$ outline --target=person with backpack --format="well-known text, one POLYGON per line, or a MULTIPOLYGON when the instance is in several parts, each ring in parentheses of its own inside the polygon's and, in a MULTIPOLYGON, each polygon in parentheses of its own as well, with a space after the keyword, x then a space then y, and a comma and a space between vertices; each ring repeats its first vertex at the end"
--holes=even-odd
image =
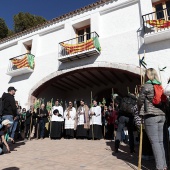
POLYGON ((136 97, 134 95, 130 94, 126 97, 122 98, 118 96, 116 98, 114 102, 117 103, 118 103, 118 122, 118 126, 116 135, 115 146, 115 152, 118 152, 119 147, 120 143, 122 136, 121 138, 122 131, 126 125, 127 127, 129 136, 129 140, 130 152, 131 154, 135 153, 134 146, 134 133, 133 135, 134 127, 134 113, 132 108, 136 105, 136 97))
MULTIPOLYGON (((17 108, 15 103, 15 99, 14 96, 17 90, 13 87, 9 87, 7 91, 9 92, 7 93, 4 92, 1 99, 1 108, 0 108, 2 115, 2 121, 7 119, 8 120, 13 123, 13 122, 16 118, 17 114, 17 108)), ((12 126, 12 124, 9 131, 9 135, 11 136, 12 126)))
POLYGON ((142 86, 141 91, 139 95, 138 102, 138 106, 140 113, 144 120, 144 125, 146 133, 150 141, 152 148, 156 164, 156 169, 159 170, 167 170, 167 166, 166 161, 164 146, 164 134, 165 116, 165 103, 167 99, 167 98, 163 93, 163 89, 159 80, 156 70, 152 68, 146 69, 145 76, 146 83, 142 86))

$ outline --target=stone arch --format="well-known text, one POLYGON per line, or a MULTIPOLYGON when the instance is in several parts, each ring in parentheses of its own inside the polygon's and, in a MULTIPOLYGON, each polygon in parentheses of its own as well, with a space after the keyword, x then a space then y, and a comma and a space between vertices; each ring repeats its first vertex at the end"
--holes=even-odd
POLYGON ((123 63, 116 63, 108 62, 104 62, 100 61, 102 62, 95 62, 95 63, 82 66, 72 68, 68 68, 63 70, 59 70, 50 74, 42 79, 34 85, 31 89, 29 93, 28 99, 28 103, 31 104, 33 99, 35 98, 35 93, 37 90, 38 89, 42 87, 53 79, 60 76, 66 75, 66 74, 75 72, 81 70, 92 68, 107 68, 119 70, 127 71, 127 72, 135 74, 139 76, 140 74, 140 67, 135 65, 131 65, 123 63))

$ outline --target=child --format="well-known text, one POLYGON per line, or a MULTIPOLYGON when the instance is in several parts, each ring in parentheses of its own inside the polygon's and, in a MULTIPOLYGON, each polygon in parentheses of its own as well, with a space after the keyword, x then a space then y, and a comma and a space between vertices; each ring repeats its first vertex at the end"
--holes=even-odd
POLYGON ((10 127, 12 123, 8 120, 7 119, 3 121, 2 124, 2 128, 0 130, 0 154, 3 154, 3 145, 5 145, 8 152, 10 153, 10 149, 8 144, 7 143, 5 139, 5 135, 7 134, 7 131, 10 127))

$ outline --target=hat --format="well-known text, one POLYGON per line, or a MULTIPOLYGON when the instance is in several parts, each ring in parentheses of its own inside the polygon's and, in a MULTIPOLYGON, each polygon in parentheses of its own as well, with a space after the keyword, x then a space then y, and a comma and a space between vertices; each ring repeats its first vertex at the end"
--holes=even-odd
POLYGON ((7 119, 3 121, 2 122, 3 127, 4 126, 10 124, 12 124, 12 122, 11 122, 7 119))
POLYGON ((11 90, 18 91, 13 87, 9 87, 8 90, 9 93, 11 90))

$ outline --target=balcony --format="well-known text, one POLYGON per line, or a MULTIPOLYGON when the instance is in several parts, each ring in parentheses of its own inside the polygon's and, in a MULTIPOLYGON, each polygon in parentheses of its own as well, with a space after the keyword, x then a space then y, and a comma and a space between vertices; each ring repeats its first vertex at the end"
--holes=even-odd
POLYGON ((34 55, 33 55, 29 53, 25 53, 27 54, 23 54, 16 57, 14 57, 10 59, 9 60, 9 66, 7 71, 7 75, 13 76, 12 77, 21 75, 29 73, 32 73, 34 70, 35 63, 34 60, 34 55))
POLYGON ((167 39, 170 39, 170 9, 168 8, 167 8, 160 11, 150 13, 142 16, 143 20, 144 36, 145 44, 147 44, 160 41, 167 39))
POLYGON ((96 32, 92 32, 92 33, 85 34, 76 38, 71 39, 63 42, 59 43, 59 55, 58 60, 62 62, 66 62, 75 60, 79 59, 93 56, 101 54, 100 53, 101 49, 99 41, 99 36, 96 32))

